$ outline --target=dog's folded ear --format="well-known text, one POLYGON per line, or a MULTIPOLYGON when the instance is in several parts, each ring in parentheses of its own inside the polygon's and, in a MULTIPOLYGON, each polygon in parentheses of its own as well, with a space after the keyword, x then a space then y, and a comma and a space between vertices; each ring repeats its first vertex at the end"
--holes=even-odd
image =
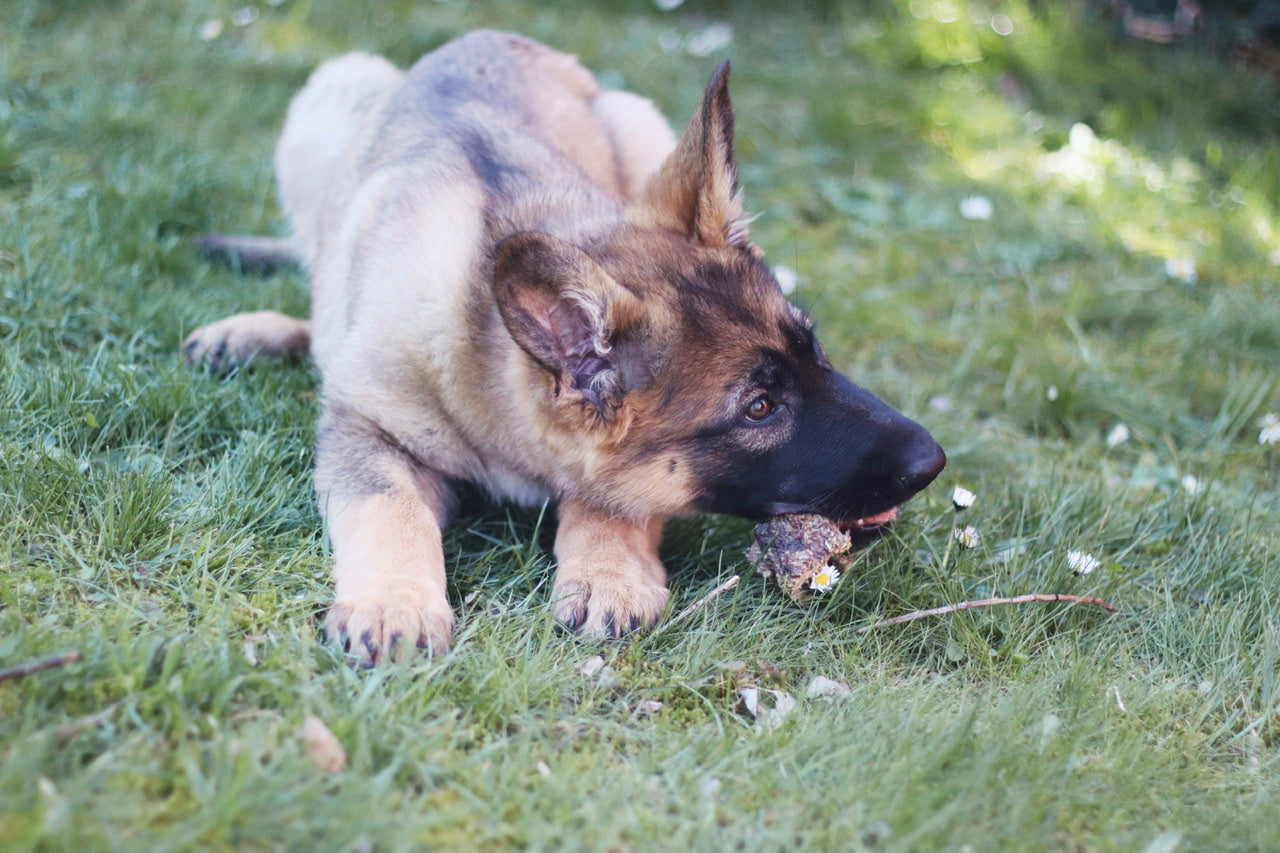
POLYGON ((729 63, 725 61, 714 73, 694 114, 674 150, 644 187, 640 196, 628 211, 628 218, 637 225, 673 231, 686 235, 695 242, 708 247, 749 246, 746 221, 738 186, 738 178, 733 146, 734 117, 728 89, 729 63))
POLYGON ((633 372, 620 362, 623 353, 614 348, 616 333, 634 324, 642 314, 638 298, 612 278, 588 255, 565 241, 543 233, 523 232, 504 239, 497 247, 494 283, 495 299, 506 328, 518 345, 557 379, 557 393, 568 391, 593 406, 606 421, 611 419, 627 389, 625 376, 633 372))

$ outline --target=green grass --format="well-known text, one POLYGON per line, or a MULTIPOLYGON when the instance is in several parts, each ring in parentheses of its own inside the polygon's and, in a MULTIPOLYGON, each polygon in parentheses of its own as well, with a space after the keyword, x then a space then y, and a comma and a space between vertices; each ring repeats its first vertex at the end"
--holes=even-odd
POLYGON ((75 647, 83 661, 0 684, 0 849, 393 849, 1280 850, 1280 446, 1259 444, 1259 419, 1280 408, 1280 112, 1274 79, 1227 67, 1209 52, 1117 42, 1107 21, 1014 3, 732 4, 695 2, 665 14, 649 4, 373 3, 284 0, 244 27, 229 22, 240 1, 12 2, 4 9, 0 51, 0 667, 75 647), (177 344, 192 327, 245 307, 306 311, 302 277, 246 278, 202 261, 187 240, 203 230, 278 231, 269 156, 289 95, 323 57, 358 46, 402 63, 476 25, 516 29, 578 54, 608 82, 650 94, 681 123, 719 58, 732 57, 742 173, 757 240, 800 279, 796 298, 816 316, 833 361, 930 427, 950 453, 949 469, 832 594, 801 611, 753 574, 742 557, 750 525, 719 517, 676 521, 665 545, 678 609, 737 571, 744 582, 681 625, 626 645, 585 643, 557 632, 548 617, 550 516, 478 507, 447 534, 459 642, 447 658, 355 672, 319 642, 317 615, 329 602, 327 557, 309 486, 316 378, 310 369, 252 369, 225 382, 181 367, 177 344), (1047 604, 977 610, 856 635, 872 619, 974 597, 1057 591, 1107 597, 1121 613, 1047 604), (297 735, 307 714, 322 718, 347 749, 348 768, 327 776, 310 763, 297 735), (752 684, 794 695, 798 704, 776 729, 758 730, 739 705, 737 689, 752 684), (961 520, 982 533, 978 549, 955 550, 948 494, 959 483, 979 494, 961 520), (707 57, 690 56, 687 40, 717 21, 732 25, 733 43, 707 57), (845 699, 806 698, 816 674, 850 683, 845 699), (1069 549, 1094 553, 1105 565, 1081 577, 1066 567, 1069 549), (962 199, 988 198, 991 219, 963 219, 962 199), (593 655, 607 659, 606 678, 577 671, 593 655), (1105 437, 1122 422, 1131 438, 1111 448, 1105 437), (991 15, 1007 15, 1012 34, 996 35, 991 15), (197 35, 215 17, 224 30, 211 41, 197 35))

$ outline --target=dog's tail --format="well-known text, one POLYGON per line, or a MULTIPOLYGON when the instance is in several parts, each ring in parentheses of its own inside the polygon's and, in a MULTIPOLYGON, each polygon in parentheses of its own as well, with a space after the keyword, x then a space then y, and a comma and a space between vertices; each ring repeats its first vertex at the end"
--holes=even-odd
POLYGON ((195 245, 205 257, 223 262, 242 272, 267 276, 282 269, 301 268, 302 261, 293 240, 284 238, 213 234, 205 234, 195 238, 195 245))

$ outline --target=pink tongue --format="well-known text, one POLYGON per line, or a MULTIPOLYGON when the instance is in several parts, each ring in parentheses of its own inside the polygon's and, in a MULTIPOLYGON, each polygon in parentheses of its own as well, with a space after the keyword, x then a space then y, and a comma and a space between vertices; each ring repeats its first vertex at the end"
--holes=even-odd
POLYGON ((898 508, 894 507, 882 513, 857 520, 855 523, 861 526, 875 526, 889 523, 897 519, 898 513, 898 508))

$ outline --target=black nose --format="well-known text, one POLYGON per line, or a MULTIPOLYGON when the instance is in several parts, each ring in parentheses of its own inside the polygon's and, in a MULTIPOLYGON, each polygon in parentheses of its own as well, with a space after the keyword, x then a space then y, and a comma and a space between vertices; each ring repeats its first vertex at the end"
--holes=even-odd
POLYGON ((946 454, 936 442, 930 438, 920 444, 905 461, 903 472, 899 477, 899 483, 907 495, 912 495, 920 491, 930 484, 944 468, 946 463, 946 454))

